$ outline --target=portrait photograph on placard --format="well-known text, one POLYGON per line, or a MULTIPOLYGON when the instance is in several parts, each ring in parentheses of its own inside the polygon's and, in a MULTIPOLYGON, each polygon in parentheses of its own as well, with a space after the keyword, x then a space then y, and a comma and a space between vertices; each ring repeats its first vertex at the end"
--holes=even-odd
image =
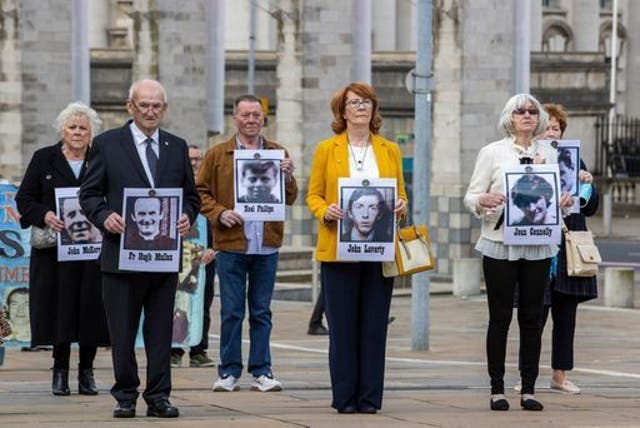
POLYGON ((122 236, 119 267, 126 270, 177 271, 179 264, 179 248, 180 239, 177 228, 177 223, 181 214, 182 200, 182 189, 140 189, 124 188, 123 215, 125 219, 125 232, 122 236))
POLYGON ((560 193, 559 172, 557 164, 542 164, 540 165, 516 165, 505 167, 505 193, 507 197, 505 229, 505 244, 533 245, 559 243, 560 233, 560 210, 559 205, 560 193))
POLYGON ((395 179, 379 179, 339 178, 339 195, 340 207, 345 215, 338 223, 338 260, 388 261, 393 259, 395 251, 394 245, 395 219, 393 209, 395 205, 397 186, 395 179))
POLYGON ((102 235, 98 228, 93 225, 87 218, 79 203, 78 192, 79 188, 55 188, 56 208, 56 215, 61 219, 64 224, 64 229, 57 236, 57 243, 58 261, 94 260, 98 258, 101 251, 102 239, 102 235))
POLYGON ((279 163, 284 157, 284 150, 235 150, 234 155, 234 179, 235 211, 242 215, 245 220, 275 221, 283 221, 285 217, 284 177, 279 163))

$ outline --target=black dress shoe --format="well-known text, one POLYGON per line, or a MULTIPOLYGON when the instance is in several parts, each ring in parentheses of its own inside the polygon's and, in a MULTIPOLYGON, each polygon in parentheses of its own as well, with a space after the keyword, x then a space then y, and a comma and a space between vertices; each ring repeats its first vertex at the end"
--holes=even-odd
POLYGON ((376 414, 378 410, 378 409, 373 406, 369 405, 363 405, 358 408, 358 413, 369 414, 376 414))
POLYGON ((542 411, 544 407, 541 403, 534 399, 531 398, 526 400, 521 399, 520 404, 523 410, 536 411, 542 411))
POLYGON ((509 410, 510 407, 509 403, 506 399, 502 398, 497 400, 490 399, 490 406, 491 410, 498 411, 505 411, 509 410))
POLYGON ((97 395, 98 391, 95 382, 94 372, 93 369, 79 369, 78 378, 78 386, 79 394, 84 395, 97 395))
POLYGON ((352 405, 348 405, 340 409, 337 409, 337 412, 341 414, 355 414, 357 411, 356 407, 352 405))
POLYGON ((69 369, 59 369, 53 368, 52 387, 52 391, 53 395, 60 396, 66 396, 70 395, 70 391, 68 381, 69 369))
POLYGON ((119 401, 114 409, 113 414, 113 418, 134 418, 136 413, 136 407, 135 402, 119 401))
POLYGON ((309 326, 307 334, 310 335, 328 335, 329 333, 328 329, 321 324, 317 326, 309 326))
POLYGON ((149 403, 146 415, 151 417, 168 418, 175 418, 179 416, 179 412, 178 408, 171 405, 168 399, 164 398, 158 400, 153 403, 149 403))

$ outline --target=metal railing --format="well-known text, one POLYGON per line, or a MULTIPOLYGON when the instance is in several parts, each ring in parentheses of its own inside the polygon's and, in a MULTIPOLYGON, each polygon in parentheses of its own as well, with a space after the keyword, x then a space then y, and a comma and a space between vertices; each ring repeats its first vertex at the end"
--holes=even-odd
POLYGON ((595 174, 603 177, 624 179, 640 177, 640 119, 622 116, 616 116, 611 122, 605 114, 596 119, 596 165, 595 174))

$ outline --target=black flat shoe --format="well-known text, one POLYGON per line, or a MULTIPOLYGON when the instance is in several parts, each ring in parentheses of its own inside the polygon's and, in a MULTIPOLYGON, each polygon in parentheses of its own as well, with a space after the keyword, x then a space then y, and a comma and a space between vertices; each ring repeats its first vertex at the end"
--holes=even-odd
POLYGON ((78 378, 78 389, 80 395, 97 395, 98 391, 95 382, 94 372, 93 369, 79 369, 78 378))
POLYGON ((134 418, 136 414, 136 407, 135 402, 129 402, 121 401, 123 402, 118 402, 113 412, 113 418, 134 418))
POLYGON ((529 399, 525 400, 521 399, 520 404, 523 410, 534 411, 542 411, 544 407, 541 403, 534 399, 529 399))
POLYGON ((179 412, 178 408, 171 405, 168 399, 164 398, 165 399, 160 399, 151 404, 149 403, 146 415, 151 417, 168 418, 175 418, 179 417, 179 412))
POLYGON ((60 396, 66 396, 70 395, 70 391, 68 381, 69 369, 59 369, 53 368, 52 387, 52 391, 53 395, 60 396))
POLYGON ((328 335, 329 333, 328 329, 322 325, 318 325, 320 326, 309 326, 307 334, 310 335, 328 335))
POLYGON ((506 399, 502 398, 497 400, 490 399, 490 409, 494 411, 505 411, 509 410, 510 406, 508 401, 506 399))
POLYGON ((356 407, 352 405, 348 405, 341 409, 337 409, 337 412, 341 414, 355 414, 357 411, 356 407))
POLYGON ((363 405, 358 408, 358 413, 367 414, 376 414, 378 410, 378 409, 373 406, 367 405, 363 405))

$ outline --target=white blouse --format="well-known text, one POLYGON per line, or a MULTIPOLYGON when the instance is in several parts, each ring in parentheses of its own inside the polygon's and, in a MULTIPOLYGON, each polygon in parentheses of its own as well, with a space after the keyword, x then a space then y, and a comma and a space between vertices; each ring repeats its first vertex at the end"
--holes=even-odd
POLYGON ((503 165, 520 165, 520 157, 527 156, 533 158, 537 156, 543 158, 545 163, 550 164, 557 163, 557 153, 551 146, 539 145, 535 139, 527 150, 515 143, 515 137, 507 137, 501 140, 489 144, 481 149, 477 157, 470 183, 464 198, 465 206, 478 218, 482 221, 480 238, 476 244, 475 249, 484 255, 492 258, 504 260, 516 260, 520 259, 537 260, 553 257, 558 251, 558 245, 504 245, 503 240, 504 232, 503 225, 495 231, 495 227, 505 208, 501 206, 492 213, 484 213, 479 204, 479 198, 482 193, 495 192, 504 193, 503 172, 503 165))

